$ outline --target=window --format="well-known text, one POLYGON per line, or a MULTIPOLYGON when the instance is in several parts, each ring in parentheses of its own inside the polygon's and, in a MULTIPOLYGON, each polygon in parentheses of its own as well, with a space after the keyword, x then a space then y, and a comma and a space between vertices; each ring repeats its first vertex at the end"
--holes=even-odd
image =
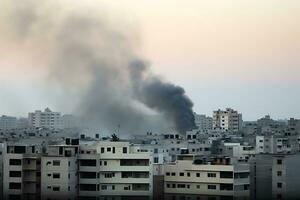
POLYGON ((123 147, 123 153, 127 153, 127 147, 123 147))
POLYGON ((115 147, 112 148, 113 153, 115 153, 115 147))
POLYGON ((21 183, 16 183, 13 182, 9 183, 9 189, 21 189, 21 183))
POLYGON ((166 172, 166 176, 170 176, 170 172, 166 172))
POLYGON ((277 188, 282 188, 282 183, 277 183, 277 188))
POLYGON ((60 166, 60 160, 53 160, 53 166, 60 166))
POLYGON ((107 147, 107 152, 111 152, 111 147, 107 147))
POLYGON ((158 149, 155 148, 154 151, 154 153, 158 153, 158 149))
POLYGON ((172 171, 171 176, 176 176, 176 174, 177 173, 173 172, 172 171))
POLYGON ((9 177, 21 177, 22 173, 21 171, 10 171, 9 173, 9 177))
POLYGON ((60 174, 58 173, 53 173, 53 179, 59 179, 60 178, 60 174))
POLYGON ((126 186, 125 185, 124 190, 130 190, 130 186, 126 186))
POLYGON ((200 189, 200 185, 197 185, 197 189, 200 189))
POLYGON ((101 190, 107 190, 107 185, 101 185, 101 190))
POLYGON ((115 190, 115 185, 112 185, 112 190, 115 190))
POLYGON ((10 159, 9 161, 9 165, 21 165, 21 159, 10 159))
POLYGON ((182 172, 180 172, 180 176, 184 176, 184 173, 182 172))
POLYGON ((60 187, 58 186, 53 186, 52 189, 54 191, 60 191, 60 187))
POLYGON ((172 188, 176 188, 176 184, 172 184, 172 188))
POLYGON ((158 157, 154 157, 154 163, 158 163, 159 162, 159 158, 158 157))
POLYGON ((282 176, 282 171, 277 171, 277 176, 282 176))
POLYGON ((104 161, 104 166, 107 166, 107 161, 104 161))
POLYGON ((187 186, 184 184, 177 184, 177 188, 185 188, 187 186))
POLYGON ((113 173, 105 173, 104 176, 106 178, 111 178, 115 176, 115 174, 113 173))
POLYGON ((282 160, 281 159, 277 159, 277 164, 280 165, 282 164, 282 160))
POLYGON ((187 176, 190 177, 190 172, 189 173, 188 171, 187 176))
POLYGON ((80 166, 96 166, 96 160, 94 159, 89 160, 91 159, 83 159, 81 160, 80 161, 80 166))
POLYGON ((104 153, 105 151, 104 147, 101 147, 101 153, 104 153))
POLYGON ((207 185, 207 188, 213 190, 217 189, 216 188, 216 185, 207 185))
POLYGON ((233 178, 233 172, 227 171, 221 171, 220 174, 220 178, 233 178))
POLYGON ((170 188, 170 184, 165 185, 168 187, 166 188, 170 188))
POLYGON ((196 173, 196 176, 199 177, 200 177, 200 173, 196 173))
POLYGON ((207 177, 216 177, 216 173, 209 173, 208 172, 207 177))

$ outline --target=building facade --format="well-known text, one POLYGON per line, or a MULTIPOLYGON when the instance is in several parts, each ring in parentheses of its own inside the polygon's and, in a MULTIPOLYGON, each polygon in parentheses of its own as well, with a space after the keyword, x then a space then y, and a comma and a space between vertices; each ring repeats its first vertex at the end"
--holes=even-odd
POLYGON ((227 131, 237 132, 237 131, 241 130, 242 126, 242 114, 230 108, 228 108, 224 111, 219 109, 219 110, 213 112, 213 128, 215 129, 219 129, 227 131))
POLYGON ((215 158, 209 159, 193 156, 195 155, 179 155, 177 161, 169 164, 165 164, 165 195, 166 199, 180 199, 181 196, 189 197, 191 199, 207 199, 211 198, 218 199, 230 198, 245 199, 249 198, 249 164, 233 164, 229 158, 215 158))
POLYGON ((53 112, 48 108, 46 108, 43 112, 38 110, 32 113, 29 113, 28 116, 29 126, 39 128, 43 128, 58 129, 62 127, 61 117, 61 113, 59 112, 53 112))

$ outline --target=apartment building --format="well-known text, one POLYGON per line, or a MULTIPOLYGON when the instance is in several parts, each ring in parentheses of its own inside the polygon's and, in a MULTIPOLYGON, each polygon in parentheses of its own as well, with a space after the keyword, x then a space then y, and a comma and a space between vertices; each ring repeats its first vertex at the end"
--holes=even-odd
POLYGON ((3 198, 7 200, 16 200, 20 199, 25 200, 32 200, 40 198, 40 191, 41 183, 40 185, 41 167, 40 169, 41 146, 30 144, 26 144, 16 143, 14 144, 7 144, 6 150, 3 156, 3 198))
POLYGON ((75 139, 67 138, 65 144, 57 145, 52 145, 48 147, 47 151, 47 155, 43 155, 41 159, 41 173, 42 171, 41 180, 41 200, 55 200, 60 199, 73 200, 77 199, 78 183, 78 167, 77 163, 79 147, 79 140, 75 139))
POLYGON ((0 118, 0 130, 9 130, 17 128, 17 119, 18 118, 9 116, 3 115, 0 118))
POLYGON ((292 136, 272 135, 265 135, 263 136, 256 136, 256 152, 257 154, 262 153, 270 153, 274 154, 279 153, 290 153, 299 152, 300 148, 300 140, 299 136, 292 136))
POLYGON ((213 112, 213 129, 219 129, 227 131, 237 132, 237 131, 241 130, 242 126, 242 114, 230 108, 228 108, 225 110, 224 111, 219 109, 219 110, 213 112))
POLYGON ((33 127, 42 128, 58 129, 62 127, 61 114, 60 112, 53 112, 48 108, 47 108, 43 111, 38 110, 32 113, 29 113, 28 116, 29 126, 33 127))
POLYGON ((187 154, 185 155, 178 155, 178 159, 173 163, 166 164, 164 169, 165 173, 165 199, 179 199, 183 196, 190 199, 226 199, 230 198, 241 199, 245 199, 249 198, 249 164, 240 164, 227 157, 201 157, 187 154))
POLYGON ((250 182, 251 188, 251 199, 256 199, 260 200, 267 199, 299 199, 300 193, 300 174, 298 173, 298 169, 300 165, 300 154, 258 154, 251 162, 251 178, 250 182))
POLYGON ((194 113, 195 119, 195 123, 197 127, 198 130, 209 130, 213 129, 213 118, 205 115, 202 115, 194 113))
POLYGON ((152 199, 153 183, 153 177, 152 173, 153 169, 150 154, 146 152, 139 152, 136 147, 127 142, 103 142, 94 143, 93 145, 81 145, 80 152, 78 159, 79 165, 79 195, 80 199, 152 199))

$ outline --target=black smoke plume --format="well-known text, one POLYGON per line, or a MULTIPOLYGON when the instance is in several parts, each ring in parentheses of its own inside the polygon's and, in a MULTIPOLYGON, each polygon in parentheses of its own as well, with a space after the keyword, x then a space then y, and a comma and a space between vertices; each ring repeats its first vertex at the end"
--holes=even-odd
POLYGON ((139 38, 132 27, 127 22, 114 20, 106 9, 98 9, 99 6, 83 6, 85 1, 76 1, 76 6, 72 5, 74 1, 63 0, 59 1, 27 0, 18 1, 14 0, 1 0, 0 7, 1 19, 0 23, 1 39, 5 40, 7 44, 14 43, 25 52, 30 52, 32 57, 40 62, 36 62, 36 68, 41 68, 47 72, 48 76, 45 82, 54 84, 62 90, 64 95, 58 96, 56 101, 65 104, 72 104, 74 108, 74 113, 79 115, 91 125, 113 131, 116 127, 121 126, 121 130, 127 134, 155 130, 166 130, 172 127, 182 133, 195 127, 193 111, 193 104, 186 94, 183 88, 163 80, 152 73, 147 62, 138 55, 139 38))

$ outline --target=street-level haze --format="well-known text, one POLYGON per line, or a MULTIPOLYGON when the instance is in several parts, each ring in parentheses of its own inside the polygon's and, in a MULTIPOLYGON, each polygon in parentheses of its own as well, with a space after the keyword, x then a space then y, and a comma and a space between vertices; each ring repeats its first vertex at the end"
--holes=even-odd
MULTIPOLYGON (((6 68, 9 64, 17 65, 19 69, 28 69, 27 73, 22 76, 31 76, 30 72, 43 77, 41 83, 46 91, 54 85, 56 89, 64 94, 52 99, 53 101, 71 105, 74 110, 72 112, 80 116, 87 126, 96 127, 111 131, 121 128, 122 133, 135 133, 150 131, 176 130, 182 133, 195 127, 192 102, 186 94, 184 89, 163 79, 151 72, 150 65, 138 52, 139 40, 138 32, 134 30, 134 26, 122 19, 113 16, 108 10, 79 1, 73 4, 74 1, 41 1, 31 0, 17 1, 5 0, 0 3, 1 11, 1 41, 4 45, 1 49, 1 53, 8 56, 6 68)), ((19 104, 27 104, 19 98, 19 104)), ((33 95, 29 97, 34 99, 33 95)))

